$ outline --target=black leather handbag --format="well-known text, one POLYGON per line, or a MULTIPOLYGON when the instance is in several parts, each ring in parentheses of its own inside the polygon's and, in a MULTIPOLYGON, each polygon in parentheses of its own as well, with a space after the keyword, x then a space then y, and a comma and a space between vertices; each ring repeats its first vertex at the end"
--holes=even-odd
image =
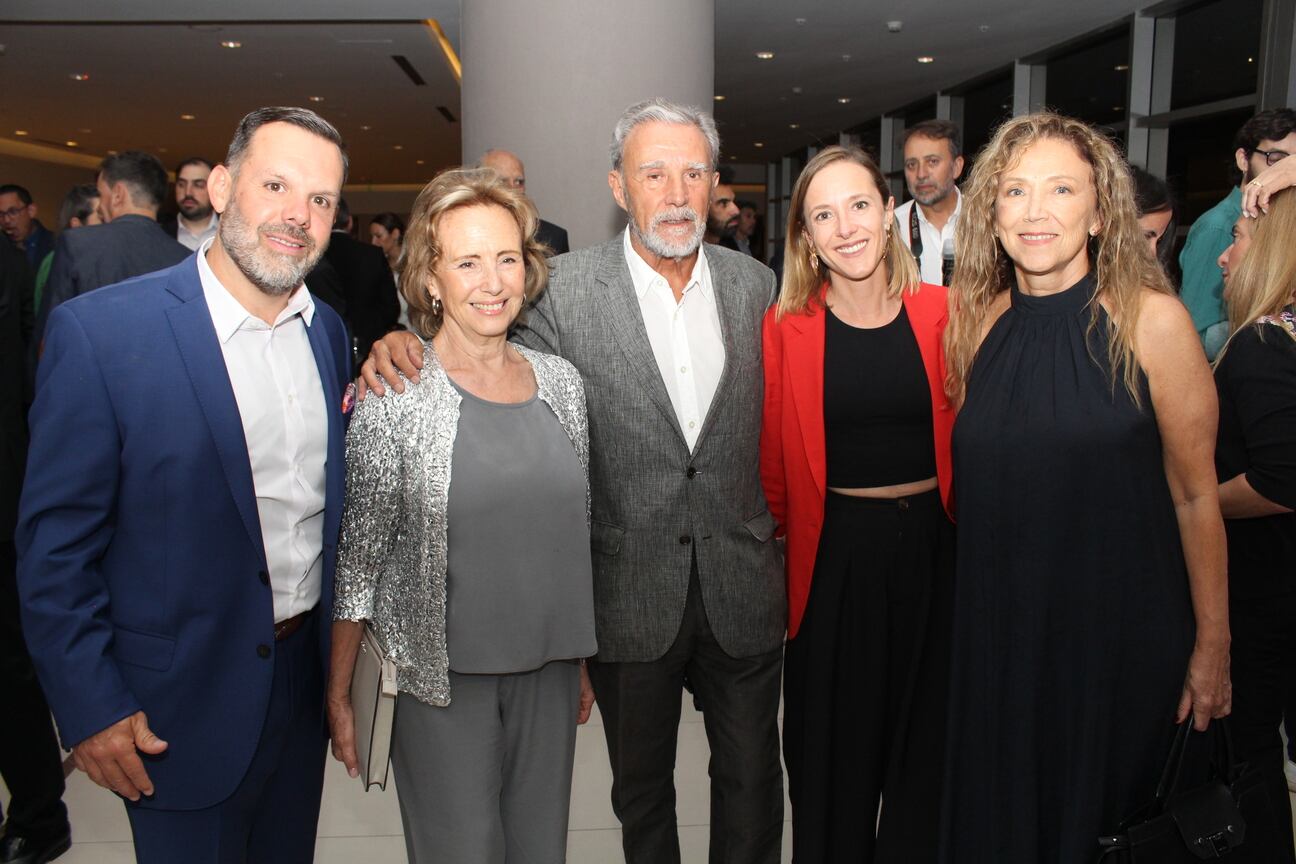
POLYGON ((1260 772, 1235 759, 1226 720, 1213 721, 1207 732, 1193 735, 1191 718, 1180 725, 1153 801, 1124 822, 1118 834, 1099 836, 1099 864, 1188 864, 1219 859, 1236 864, 1269 864, 1284 860, 1278 851, 1279 836, 1275 807, 1271 805, 1260 772), (1198 740, 1211 736, 1215 745, 1209 782, 1183 790, 1183 770, 1190 737, 1198 740))

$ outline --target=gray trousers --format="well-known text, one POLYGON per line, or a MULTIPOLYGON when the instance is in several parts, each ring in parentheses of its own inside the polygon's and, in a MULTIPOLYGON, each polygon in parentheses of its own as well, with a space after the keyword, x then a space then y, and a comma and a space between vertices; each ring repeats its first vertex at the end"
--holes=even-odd
POLYGON ((399 696, 394 724, 392 757, 409 861, 415 864, 560 864, 565 860, 579 690, 579 665, 573 661, 553 661, 531 672, 502 675, 466 675, 450 672, 451 705, 432 707, 403 692, 399 696))

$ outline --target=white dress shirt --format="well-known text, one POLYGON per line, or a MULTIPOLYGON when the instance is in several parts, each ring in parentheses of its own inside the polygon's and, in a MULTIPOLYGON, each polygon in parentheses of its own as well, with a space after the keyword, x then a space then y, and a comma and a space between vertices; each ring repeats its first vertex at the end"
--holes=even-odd
POLYGON ((725 360, 725 350, 711 277, 704 250, 699 248, 697 259, 681 298, 678 303, 667 280, 653 269, 632 247, 628 227, 624 235, 624 252, 649 341, 680 426, 691 451, 694 446, 715 393, 725 360))
POLYGON ((208 240, 216 235, 218 229, 219 215, 213 212, 206 228, 196 234, 190 231, 181 218, 177 215, 177 223, 176 240, 182 245, 192 250, 196 251, 208 240))
POLYGON ((276 623, 311 609, 319 603, 323 565, 322 540, 325 500, 325 467, 327 447, 327 412, 322 384, 307 332, 315 312, 311 294, 300 285, 272 326, 252 315, 222 285, 206 260, 210 239, 199 250, 198 267, 203 290, 221 348, 242 424, 252 474, 276 623))
POLYGON ((921 281, 932 284, 942 284, 943 249, 947 240, 952 244, 958 219, 961 213, 962 199, 960 190, 955 186, 956 207, 943 228, 938 230, 928 220, 922 208, 912 199, 896 208, 895 215, 900 236, 907 247, 911 248, 910 237, 910 211, 917 208, 919 230, 923 248, 920 260, 921 281))

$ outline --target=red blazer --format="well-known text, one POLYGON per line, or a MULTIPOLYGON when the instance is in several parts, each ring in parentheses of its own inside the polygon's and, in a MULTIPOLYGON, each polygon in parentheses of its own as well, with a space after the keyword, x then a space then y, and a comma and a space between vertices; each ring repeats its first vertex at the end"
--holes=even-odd
MULTIPOLYGON (((760 455, 762 481, 771 513, 778 524, 778 534, 786 536, 786 571, 788 598, 788 637, 795 637, 807 604, 823 520, 826 485, 826 463, 823 394, 825 312, 821 304, 806 312, 777 318, 776 306, 767 311, 763 324, 763 357, 765 390, 760 455)), ((903 302, 923 360, 931 393, 936 464, 940 493, 947 512, 952 512, 950 444, 955 412, 943 389, 945 368, 941 337, 947 321, 947 288, 923 283, 917 293, 904 293, 903 302)))

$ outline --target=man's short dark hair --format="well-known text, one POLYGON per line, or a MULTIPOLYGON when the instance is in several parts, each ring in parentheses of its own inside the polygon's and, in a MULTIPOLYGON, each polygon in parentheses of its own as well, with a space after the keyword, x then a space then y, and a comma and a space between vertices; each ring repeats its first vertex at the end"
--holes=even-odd
POLYGON ((4 184, 0 186, 0 195, 7 194, 15 194, 24 206, 29 205, 33 203, 33 199, 30 193, 25 187, 15 184, 4 184))
POLYGON ((338 147, 343 165, 343 183, 345 183, 349 168, 349 160, 344 142, 336 127, 308 108, 277 106, 259 108, 246 115, 239 123, 226 155, 224 164, 235 176, 256 131, 262 126, 277 122, 289 123, 326 140, 338 147))
POLYGON ((724 185, 732 185, 734 182, 735 173, 732 167, 728 166, 719 166, 716 170, 719 177, 718 183, 724 185))
POLYGON ((83 225, 95 209, 100 196, 97 187, 91 184, 83 184, 72 187, 66 195, 60 208, 58 219, 58 227, 60 231, 65 230, 70 226, 72 218, 77 218, 83 225))
POLYGON ((901 144, 902 148, 910 138, 916 135, 933 140, 946 140, 950 149, 952 159, 962 155, 961 132, 957 124, 947 120, 933 119, 919 122, 904 130, 901 144))
POLYGON ((122 181, 129 187, 131 200, 137 206, 159 207, 166 197, 169 181, 163 164, 152 154, 137 150, 128 150, 105 158, 101 164, 99 173, 105 184, 110 187, 122 181))
POLYGON ((1234 149, 1243 149, 1249 157, 1262 140, 1279 141, 1296 131, 1296 110, 1283 108, 1263 111, 1253 116, 1240 128, 1235 137, 1234 149))
POLYGON ((339 197, 335 209, 333 224, 333 230, 347 230, 348 223, 351 221, 351 212, 349 206, 344 197, 339 197))
POLYGON ((741 210, 750 209, 754 211, 757 209, 756 204, 750 200, 738 199, 733 203, 741 210))
POLYGON ((209 172, 214 166, 210 161, 200 156, 192 156, 180 162, 175 169, 175 173, 178 178, 181 171, 186 167, 193 165, 203 165, 209 172))

